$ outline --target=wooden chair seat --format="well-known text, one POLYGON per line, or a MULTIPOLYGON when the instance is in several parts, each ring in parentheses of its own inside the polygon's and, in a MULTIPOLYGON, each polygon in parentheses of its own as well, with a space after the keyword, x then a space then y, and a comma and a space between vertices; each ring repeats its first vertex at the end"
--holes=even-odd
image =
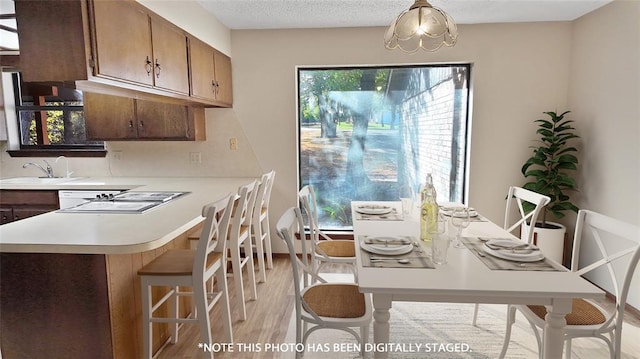
POLYGON ((331 257, 355 257, 355 248, 354 241, 348 240, 332 240, 330 241, 322 241, 317 244, 318 252, 320 254, 324 253, 331 257))
MULTIPOLYGON (((640 227, 616 219, 590 210, 582 209, 578 211, 574 234, 571 271, 580 276, 586 276, 596 270, 601 270, 610 275, 601 278, 603 287, 611 286, 615 300, 615 310, 598 306, 597 302, 590 302, 583 299, 573 299, 571 312, 565 316, 566 324, 564 331, 565 359, 570 359, 572 354, 571 345, 573 339, 585 337, 603 340, 608 347, 610 359, 620 359, 622 354, 621 333, 625 308, 633 277, 640 259, 640 227), (592 252, 588 258, 580 258, 583 246, 590 248, 592 252)), ((547 311, 543 305, 509 305, 506 331, 502 349, 499 358, 505 358, 510 341, 511 329, 515 321, 517 311, 521 312, 532 328, 538 345, 538 351, 542 354, 544 346, 543 338, 547 311)))
MULTIPOLYGON (((572 312, 566 315, 565 317, 567 325, 592 325, 605 323, 606 319, 602 312, 592 304, 582 299, 574 299, 572 312)), ((543 320, 544 320, 547 313, 546 307, 542 305, 528 305, 527 307, 536 315, 543 320)))
POLYGON ((360 293, 356 285, 328 284, 311 287, 303 293, 303 301, 307 303, 308 307, 320 316, 338 318, 358 318, 364 316, 366 311, 365 298, 364 294, 360 293))
MULTIPOLYGON (((182 249, 170 250, 158 257, 138 271, 138 275, 174 276, 175 275, 191 275, 193 271, 193 264, 196 253, 194 250, 182 249)), ((217 252, 212 252, 207 257, 206 267, 210 268, 214 263, 222 258, 222 254, 217 252)))
MULTIPOLYGON (((295 303, 296 343, 301 344, 303 349, 296 352, 296 359, 302 359, 308 337, 315 331, 323 329, 335 329, 345 331, 353 335, 360 345, 361 357, 365 356, 365 343, 368 343, 369 328, 373 314, 372 302, 370 293, 361 293, 356 284, 348 283, 328 283, 322 278, 317 275, 315 269, 311 267, 310 249, 316 248, 307 244, 305 226, 300 208, 290 207, 281 217, 277 223, 277 232, 286 244, 289 254, 293 276, 295 303), (300 236, 300 247, 298 252, 297 246, 296 233, 300 236), (321 283, 310 283, 309 275, 316 281, 321 283)), ((353 241, 343 241, 350 242, 353 249, 353 241)))

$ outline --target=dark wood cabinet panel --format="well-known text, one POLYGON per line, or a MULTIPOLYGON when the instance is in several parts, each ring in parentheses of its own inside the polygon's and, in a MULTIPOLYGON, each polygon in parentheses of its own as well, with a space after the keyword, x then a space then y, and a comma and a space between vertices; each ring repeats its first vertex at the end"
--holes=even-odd
POLYGON ((86 80, 88 75, 87 69, 91 54, 85 44, 88 38, 84 25, 86 9, 84 1, 41 1, 15 0, 16 19, 20 46, 20 68, 24 82, 43 81, 65 81, 86 80))
POLYGON ((45 190, 0 190, 0 224, 3 224, 45 213, 55 210, 59 208, 58 194, 57 191, 45 190))

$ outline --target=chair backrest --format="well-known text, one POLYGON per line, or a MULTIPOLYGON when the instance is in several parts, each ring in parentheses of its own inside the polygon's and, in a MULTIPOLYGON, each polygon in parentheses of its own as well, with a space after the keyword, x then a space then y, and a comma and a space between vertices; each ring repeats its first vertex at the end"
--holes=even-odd
POLYGON ((253 216, 254 222, 260 220, 261 212, 263 208, 268 208, 271 194, 271 190, 273 185, 275 175, 275 171, 271 171, 262 175, 260 182, 258 186, 255 203, 253 209, 253 216))
POLYGON ((204 280, 204 274, 206 270, 207 260, 210 254, 215 251, 225 253, 226 251, 226 239, 230 221, 231 214, 236 195, 228 194, 215 202, 203 206, 201 215, 205 218, 204 223, 196 248, 196 253, 194 261, 193 273, 197 280, 204 280))
POLYGON ((573 253, 571 270, 581 275, 585 275, 605 266, 613 293, 616 297, 616 311, 608 318, 607 323, 612 320, 616 320, 616 347, 619 353, 620 336, 618 330, 622 327, 623 313, 632 279, 640 257, 640 227, 632 225, 596 212, 585 210, 579 210, 574 236, 573 253), (599 259, 580 257, 580 250, 587 245, 591 253, 597 252, 599 259))
POLYGON ((250 183, 239 187, 238 192, 239 197, 234 206, 231 220, 231 224, 229 234, 229 238, 236 240, 236 239, 240 238, 241 230, 241 226, 250 226, 252 208, 250 209, 249 204, 252 196, 255 201, 255 190, 257 181, 255 180, 250 183))
POLYGON ((242 225, 246 226, 250 226, 253 215, 254 208, 259 190, 260 183, 256 180, 249 184, 242 187, 247 187, 247 194, 246 211, 242 214, 244 214, 242 225))
POLYGON ((511 232, 520 227, 523 235, 520 237, 528 243, 533 243, 534 231, 532 230, 528 230, 522 225, 526 223, 530 223, 532 228, 534 227, 539 215, 544 208, 550 201, 550 197, 519 187, 511 186, 508 193, 505 213, 504 224, 503 228, 509 232, 511 232), (513 204, 516 204, 519 214, 519 219, 512 223, 511 217, 513 204), (525 201, 535 206, 533 210, 526 214, 523 204, 525 201))
POLYGON ((312 185, 306 185, 301 188, 298 194, 299 201, 302 210, 307 219, 307 225, 309 229, 311 239, 314 244, 319 241, 319 216, 317 204, 315 194, 312 185))
POLYGON ((302 216, 298 207, 291 207, 285 211, 277 223, 276 228, 278 236, 285 242, 289 253, 293 274, 296 310, 299 310, 300 306, 300 293, 303 288, 300 282, 300 270, 307 266, 300 261, 296 253, 295 244, 295 233, 299 233, 302 243, 307 239, 304 230, 304 226, 302 216))

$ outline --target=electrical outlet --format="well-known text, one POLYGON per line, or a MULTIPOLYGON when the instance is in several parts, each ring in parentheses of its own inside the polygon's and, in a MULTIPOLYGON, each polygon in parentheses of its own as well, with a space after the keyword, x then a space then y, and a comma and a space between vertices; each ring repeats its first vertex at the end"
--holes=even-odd
POLYGON ((123 159, 123 151, 119 150, 115 151, 112 151, 113 160, 119 161, 123 159))
POLYGON ((237 150, 238 148, 237 138, 230 138, 229 142, 229 146, 230 150, 237 150))
POLYGON ((200 164, 201 162, 201 152, 190 152, 189 156, 191 165, 192 164, 200 164))

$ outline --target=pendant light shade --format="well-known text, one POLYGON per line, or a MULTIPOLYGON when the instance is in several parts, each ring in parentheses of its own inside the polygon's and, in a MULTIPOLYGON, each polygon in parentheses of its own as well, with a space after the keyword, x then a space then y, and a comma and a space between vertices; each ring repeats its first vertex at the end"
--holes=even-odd
POLYGON ((442 10, 433 7, 425 0, 416 0, 414 4, 407 10, 403 11, 392 23, 386 32, 384 39, 386 48, 391 50, 398 48, 403 51, 409 53, 415 52, 421 48, 427 51, 436 51, 444 45, 450 47, 455 45, 458 33, 456 24, 450 16, 442 10))

